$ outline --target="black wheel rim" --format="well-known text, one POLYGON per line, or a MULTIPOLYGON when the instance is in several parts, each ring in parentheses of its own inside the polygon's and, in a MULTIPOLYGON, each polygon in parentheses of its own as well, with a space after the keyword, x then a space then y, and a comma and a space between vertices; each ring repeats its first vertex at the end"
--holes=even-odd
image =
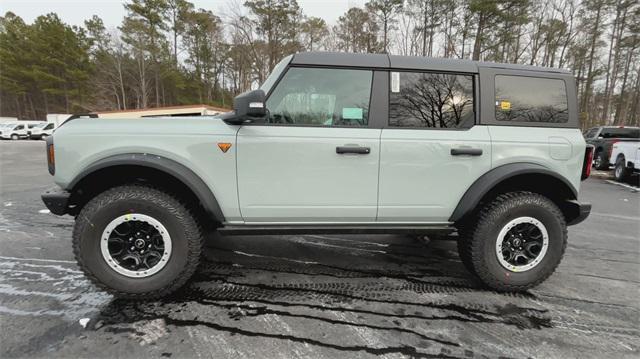
POLYGON ((110 222, 104 230, 101 242, 101 252, 108 265, 121 274, 131 277, 142 277, 154 274, 165 266, 171 252, 171 241, 169 235, 163 225, 154 218, 140 214, 122 215, 110 222))
POLYGON ((496 244, 496 254, 500 263, 506 268, 515 272, 519 272, 528 270, 536 266, 542 259, 546 253, 548 245, 548 234, 545 226, 537 219, 530 217, 519 217, 511 221, 503 227, 498 237, 496 244))

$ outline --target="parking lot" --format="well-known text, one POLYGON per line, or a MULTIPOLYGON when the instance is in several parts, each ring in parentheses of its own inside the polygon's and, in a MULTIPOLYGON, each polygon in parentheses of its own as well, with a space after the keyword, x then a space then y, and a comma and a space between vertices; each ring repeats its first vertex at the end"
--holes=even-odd
POLYGON ((120 301, 93 288, 76 267, 71 251, 72 218, 50 215, 40 200, 40 192, 53 185, 45 164, 44 144, 40 141, 6 141, 0 145, 0 357, 170 357, 361 358, 379 355, 387 357, 508 357, 619 358, 640 356, 640 193, 631 186, 619 186, 597 175, 583 183, 580 200, 593 203, 592 215, 581 224, 569 228, 569 244, 563 262, 551 278, 536 289, 522 294, 502 294, 486 290, 473 281, 460 262, 452 240, 418 240, 404 236, 262 236, 230 237, 210 236, 205 254, 207 259, 188 286, 172 298, 144 303, 120 301))

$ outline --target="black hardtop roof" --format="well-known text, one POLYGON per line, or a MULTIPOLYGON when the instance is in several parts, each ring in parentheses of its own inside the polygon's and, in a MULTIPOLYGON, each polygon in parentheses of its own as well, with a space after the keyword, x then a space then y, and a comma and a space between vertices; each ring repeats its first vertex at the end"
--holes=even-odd
POLYGON ((473 73, 477 73, 479 68, 496 68, 514 70, 569 74, 569 70, 554 68, 523 65, 483 62, 467 60, 439 58, 412 56, 404 56, 381 54, 374 54, 327 52, 303 52, 301 53, 296 53, 291 60, 291 64, 298 65, 332 66, 351 67, 379 68, 386 69, 407 69, 473 73))

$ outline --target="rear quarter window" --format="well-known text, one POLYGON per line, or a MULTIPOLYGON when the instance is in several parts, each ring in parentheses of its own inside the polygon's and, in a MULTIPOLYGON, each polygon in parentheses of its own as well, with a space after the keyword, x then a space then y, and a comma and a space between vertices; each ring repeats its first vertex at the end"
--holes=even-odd
POLYGON ((636 139, 640 138, 640 129, 630 128, 605 128, 600 135, 604 138, 632 138, 636 139))
POLYGON ((565 81, 558 79, 503 75, 495 75, 495 117, 497 121, 533 123, 567 123, 569 115, 567 94, 565 81))

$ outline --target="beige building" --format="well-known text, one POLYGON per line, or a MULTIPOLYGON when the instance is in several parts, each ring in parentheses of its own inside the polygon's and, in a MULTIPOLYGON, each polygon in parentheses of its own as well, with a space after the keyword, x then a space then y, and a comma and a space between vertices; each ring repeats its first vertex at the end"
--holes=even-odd
POLYGON ((163 116, 173 117, 184 116, 199 116, 216 115, 231 110, 222 108, 201 104, 195 105, 173 106, 155 108, 139 109, 112 111, 99 111, 92 113, 96 115, 100 118, 137 118, 163 116))

